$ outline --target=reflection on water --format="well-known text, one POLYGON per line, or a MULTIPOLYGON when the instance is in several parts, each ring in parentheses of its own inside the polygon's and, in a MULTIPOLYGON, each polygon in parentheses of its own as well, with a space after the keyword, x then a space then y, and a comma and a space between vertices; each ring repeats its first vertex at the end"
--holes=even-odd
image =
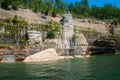
POLYGON ((78 59, 80 58, 72 59, 67 59, 56 61, 49 62, 29 63, 1 63, 0 66, 0 80, 119 80, 120 78, 120 62, 119 64, 120 59, 120 55, 104 55, 100 56, 96 56, 88 58, 84 58, 78 59))

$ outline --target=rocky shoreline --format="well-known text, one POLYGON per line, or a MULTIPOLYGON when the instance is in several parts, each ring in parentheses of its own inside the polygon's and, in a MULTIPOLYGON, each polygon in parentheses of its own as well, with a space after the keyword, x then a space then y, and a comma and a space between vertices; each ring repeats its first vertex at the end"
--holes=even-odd
MULTIPOLYGON (((46 49, 42 51, 36 53, 32 55, 28 56, 25 58, 24 58, 22 62, 35 62, 46 61, 50 61, 63 59, 76 58, 80 58, 91 57, 89 55, 85 56, 78 55, 72 56, 59 56, 55 49, 51 48, 47 49, 46 49)), ((7 54, 3 56, 1 60, 1 62, 16 62, 17 61, 15 56, 10 54, 7 54)))
POLYGON ((23 62, 32 62, 45 61, 57 60, 62 59, 75 58, 80 58, 91 57, 89 55, 85 56, 78 55, 72 56, 59 56, 56 51, 55 49, 51 48, 49 49, 47 49, 43 51, 37 53, 27 57, 26 58, 23 62))

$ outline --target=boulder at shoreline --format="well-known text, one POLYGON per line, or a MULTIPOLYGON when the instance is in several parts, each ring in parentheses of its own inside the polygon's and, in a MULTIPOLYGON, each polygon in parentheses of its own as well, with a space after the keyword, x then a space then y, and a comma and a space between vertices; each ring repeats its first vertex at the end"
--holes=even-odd
POLYGON ((51 48, 49 49, 47 49, 43 51, 37 53, 29 56, 27 57, 26 58, 23 62, 34 62, 43 61, 47 61, 54 60, 63 59, 65 57, 62 57, 58 56, 58 55, 55 49, 51 48))

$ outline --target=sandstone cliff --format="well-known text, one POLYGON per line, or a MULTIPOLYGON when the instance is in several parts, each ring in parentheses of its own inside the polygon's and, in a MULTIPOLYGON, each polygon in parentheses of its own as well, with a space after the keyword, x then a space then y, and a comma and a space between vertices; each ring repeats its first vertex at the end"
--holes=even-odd
MULTIPOLYGON (((41 12, 36 13, 31 10, 27 9, 20 9, 16 11, 14 10, 5 10, 0 8, 0 18, 6 19, 7 18, 13 18, 14 15, 16 15, 24 18, 28 23, 29 24, 43 24, 48 21, 51 20, 58 22, 62 19, 62 16, 60 16, 54 17, 54 18, 49 15, 50 16, 45 16, 42 14, 41 13, 41 12)), ((105 23, 103 22, 98 21, 89 19, 73 19, 74 26, 81 29, 86 29, 91 28, 89 29, 94 29, 101 33, 106 33, 107 31, 106 30, 105 23)))

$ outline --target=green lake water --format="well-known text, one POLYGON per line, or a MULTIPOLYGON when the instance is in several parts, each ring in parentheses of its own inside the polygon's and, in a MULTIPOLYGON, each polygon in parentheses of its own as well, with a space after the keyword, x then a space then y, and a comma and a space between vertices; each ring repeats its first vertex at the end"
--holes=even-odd
POLYGON ((120 80, 120 55, 101 55, 97 56, 93 56, 88 58, 84 58, 66 59, 57 61, 45 62, 27 63, 0 63, 0 80, 120 80))

